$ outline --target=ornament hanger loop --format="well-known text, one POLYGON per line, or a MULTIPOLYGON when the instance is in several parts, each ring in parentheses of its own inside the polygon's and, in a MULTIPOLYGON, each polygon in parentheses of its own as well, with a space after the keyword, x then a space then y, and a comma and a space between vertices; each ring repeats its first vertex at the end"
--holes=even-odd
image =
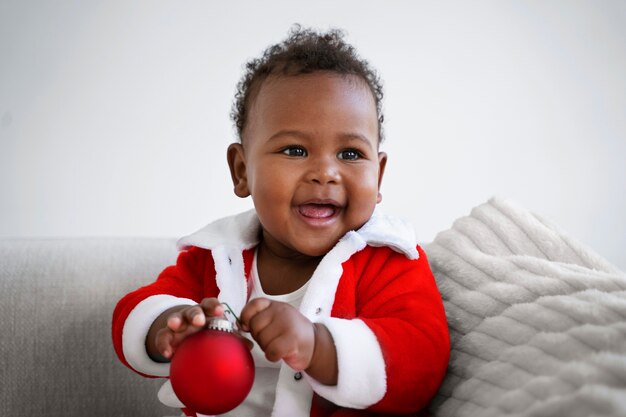
POLYGON ((241 322, 239 318, 234 312, 230 306, 225 302, 220 303, 225 306, 226 306, 227 310, 225 310, 225 314, 228 313, 233 316, 236 321, 237 325, 240 327, 242 323, 241 322))

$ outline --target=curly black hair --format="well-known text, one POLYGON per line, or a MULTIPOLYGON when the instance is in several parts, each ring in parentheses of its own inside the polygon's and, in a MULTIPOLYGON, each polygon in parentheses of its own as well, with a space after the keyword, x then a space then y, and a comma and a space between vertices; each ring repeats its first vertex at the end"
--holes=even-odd
POLYGON ((344 32, 338 29, 332 29, 322 34, 312 29, 304 28, 297 24, 292 26, 285 40, 266 49, 260 58, 250 60, 245 66, 245 72, 238 84, 231 113, 231 117, 241 142, 251 102, 258 92, 262 83, 270 76, 276 75, 291 76, 311 73, 317 71, 332 71, 340 74, 353 75, 360 77, 367 83, 375 100, 378 120, 379 143, 383 140, 382 125, 384 119, 382 111, 383 88, 379 76, 366 60, 360 58, 357 54, 355 48, 344 41, 344 32))

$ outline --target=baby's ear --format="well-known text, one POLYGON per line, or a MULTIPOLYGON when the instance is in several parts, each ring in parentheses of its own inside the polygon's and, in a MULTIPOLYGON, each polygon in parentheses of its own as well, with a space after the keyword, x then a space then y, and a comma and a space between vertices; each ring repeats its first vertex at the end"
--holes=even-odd
POLYGON ((228 147, 227 154, 227 159, 230 170, 234 188, 234 193, 239 197, 244 198, 250 195, 247 182, 247 174, 243 146, 239 143, 233 143, 228 147))
POLYGON ((385 169, 387 161, 387 154, 384 152, 379 152, 378 157, 379 166, 378 181, 378 190, 379 190, 377 199, 377 203, 380 203, 382 200, 382 195, 380 192, 380 190, 385 169))

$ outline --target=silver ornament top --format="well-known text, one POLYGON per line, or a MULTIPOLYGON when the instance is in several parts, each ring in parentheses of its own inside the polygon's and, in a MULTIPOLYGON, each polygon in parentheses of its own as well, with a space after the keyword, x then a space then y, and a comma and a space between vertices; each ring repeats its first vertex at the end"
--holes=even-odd
POLYGON ((207 328, 210 329, 228 332, 233 332, 233 327, 230 321, 222 317, 214 317, 210 318, 207 324, 207 328))

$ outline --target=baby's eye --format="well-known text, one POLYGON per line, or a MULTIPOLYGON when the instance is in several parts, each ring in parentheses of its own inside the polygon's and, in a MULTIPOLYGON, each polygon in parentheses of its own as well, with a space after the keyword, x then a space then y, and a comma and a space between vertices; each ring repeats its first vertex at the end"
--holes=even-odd
POLYGON ((354 149, 349 149, 341 151, 337 155, 339 159, 352 161, 361 158, 361 153, 354 149))
POLYGON ((307 153, 305 149, 300 147, 294 146, 289 146, 291 147, 284 148, 281 152, 286 155, 288 156, 297 157, 303 157, 307 156, 307 153))

